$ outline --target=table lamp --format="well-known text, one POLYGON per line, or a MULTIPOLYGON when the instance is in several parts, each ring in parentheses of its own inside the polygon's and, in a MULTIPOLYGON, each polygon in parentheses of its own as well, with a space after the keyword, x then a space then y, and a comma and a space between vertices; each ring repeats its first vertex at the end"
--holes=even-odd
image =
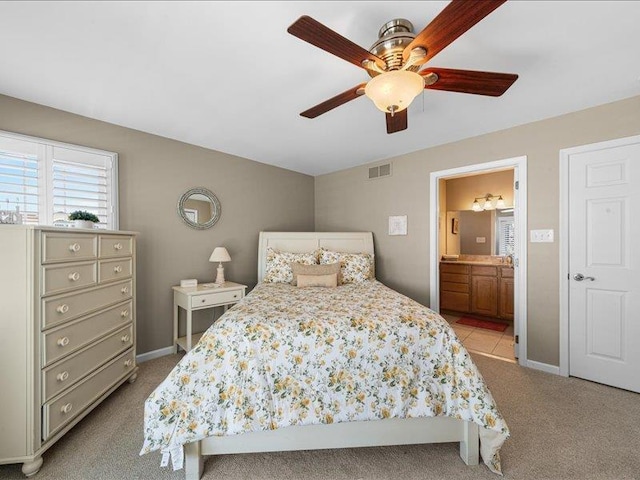
POLYGON ((224 269, 221 262, 226 262, 231 261, 231 257, 225 247, 216 247, 210 257, 209 262, 219 262, 217 269, 217 275, 214 283, 219 286, 225 283, 224 273, 224 269))

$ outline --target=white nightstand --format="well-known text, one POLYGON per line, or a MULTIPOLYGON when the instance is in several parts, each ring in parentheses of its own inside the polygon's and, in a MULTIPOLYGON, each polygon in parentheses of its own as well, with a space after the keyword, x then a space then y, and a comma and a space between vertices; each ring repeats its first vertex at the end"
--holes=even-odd
POLYGON ((229 305, 233 305, 245 296, 246 286, 231 282, 226 282, 220 287, 206 287, 207 284, 200 284, 195 287, 185 287, 173 286, 174 294, 173 321, 173 336, 175 353, 177 353, 179 347, 188 352, 199 340, 204 332, 193 334, 192 329, 192 313, 193 311, 223 306, 226 312, 229 305), (178 308, 181 307, 186 311, 186 337, 178 337, 178 308))

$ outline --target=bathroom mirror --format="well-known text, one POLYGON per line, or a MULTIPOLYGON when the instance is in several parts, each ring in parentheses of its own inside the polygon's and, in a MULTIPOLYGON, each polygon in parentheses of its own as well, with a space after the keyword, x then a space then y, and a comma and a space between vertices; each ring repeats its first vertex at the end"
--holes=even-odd
POLYGON ((504 255, 512 253, 513 237, 513 210, 503 211, 496 210, 476 212, 470 210, 448 211, 447 216, 446 254, 483 255, 504 255))
POLYGON ((221 213, 221 205, 214 193, 207 189, 202 187, 196 187, 188 190, 179 198, 177 209, 179 215, 186 224, 195 229, 207 229, 212 227, 219 220, 221 213))

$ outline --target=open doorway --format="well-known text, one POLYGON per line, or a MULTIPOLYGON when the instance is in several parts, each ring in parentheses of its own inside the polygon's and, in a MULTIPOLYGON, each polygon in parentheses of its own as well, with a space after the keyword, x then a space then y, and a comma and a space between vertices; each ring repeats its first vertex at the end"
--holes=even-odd
POLYGON ((526 365, 526 156, 431 173, 431 308, 439 312, 449 321, 468 350, 526 365))

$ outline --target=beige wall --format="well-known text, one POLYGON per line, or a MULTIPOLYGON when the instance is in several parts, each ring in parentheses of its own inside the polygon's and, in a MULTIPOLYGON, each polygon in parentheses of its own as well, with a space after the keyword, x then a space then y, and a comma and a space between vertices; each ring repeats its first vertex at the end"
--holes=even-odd
POLYGON ((640 134, 640 96, 621 101, 565 115, 400 156, 393 159, 393 175, 379 180, 367 181, 367 165, 317 177, 315 181, 315 218, 317 231, 345 230, 374 232, 377 261, 377 277, 386 284, 425 304, 429 305, 429 272, 431 267, 429 256, 429 177, 431 172, 466 165, 528 155, 528 229, 551 228, 556 231, 556 242, 528 244, 528 355, 531 360, 558 365, 559 293, 558 229, 559 225, 559 149, 640 134), (387 236, 387 216, 408 214, 408 236, 387 236))
MULTIPOLYGON (((172 286, 186 277, 212 281, 215 277, 215 266, 207 260, 215 246, 226 246, 232 258, 231 262, 225 264, 225 278, 252 286, 256 283, 258 234, 260 230, 314 230, 314 181, 312 177, 134 130, 94 120, 5 96, 0 96, 0 129, 30 135, 117 152, 119 157, 120 229, 140 232, 138 239, 138 354, 168 346, 172 340, 172 286), (185 190, 201 185, 213 191, 220 200, 222 213, 220 220, 213 228, 202 231, 194 230, 185 225, 176 213, 178 199, 185 190)), ((201 316, 199 323, 210 318, 211 310, 201 316)), ((188 122, 187 118, 175 121, 188 122)))
POLYGON ((459 253, 469 255, 491 255, 495 254, 494 242, 495 222, 495 210, 478 212, 465 210, 459 211, 459 253), (478 243, 478 238, 484 238, 484 243, 478 243))
MULTIPOLYGON (((478 197, 483 197, 487 194, 492 194, 497 197, 501 194, 506 206, 512 206, 514 194, 513 185, 513 169, 507 170, 485 174, 468 176, 446 180, 446 207, 448 211, 465 210, 471 210, 474 199, 478 197)), ((483 202, 479 200, 479 203, 483 206, 483 202)))

